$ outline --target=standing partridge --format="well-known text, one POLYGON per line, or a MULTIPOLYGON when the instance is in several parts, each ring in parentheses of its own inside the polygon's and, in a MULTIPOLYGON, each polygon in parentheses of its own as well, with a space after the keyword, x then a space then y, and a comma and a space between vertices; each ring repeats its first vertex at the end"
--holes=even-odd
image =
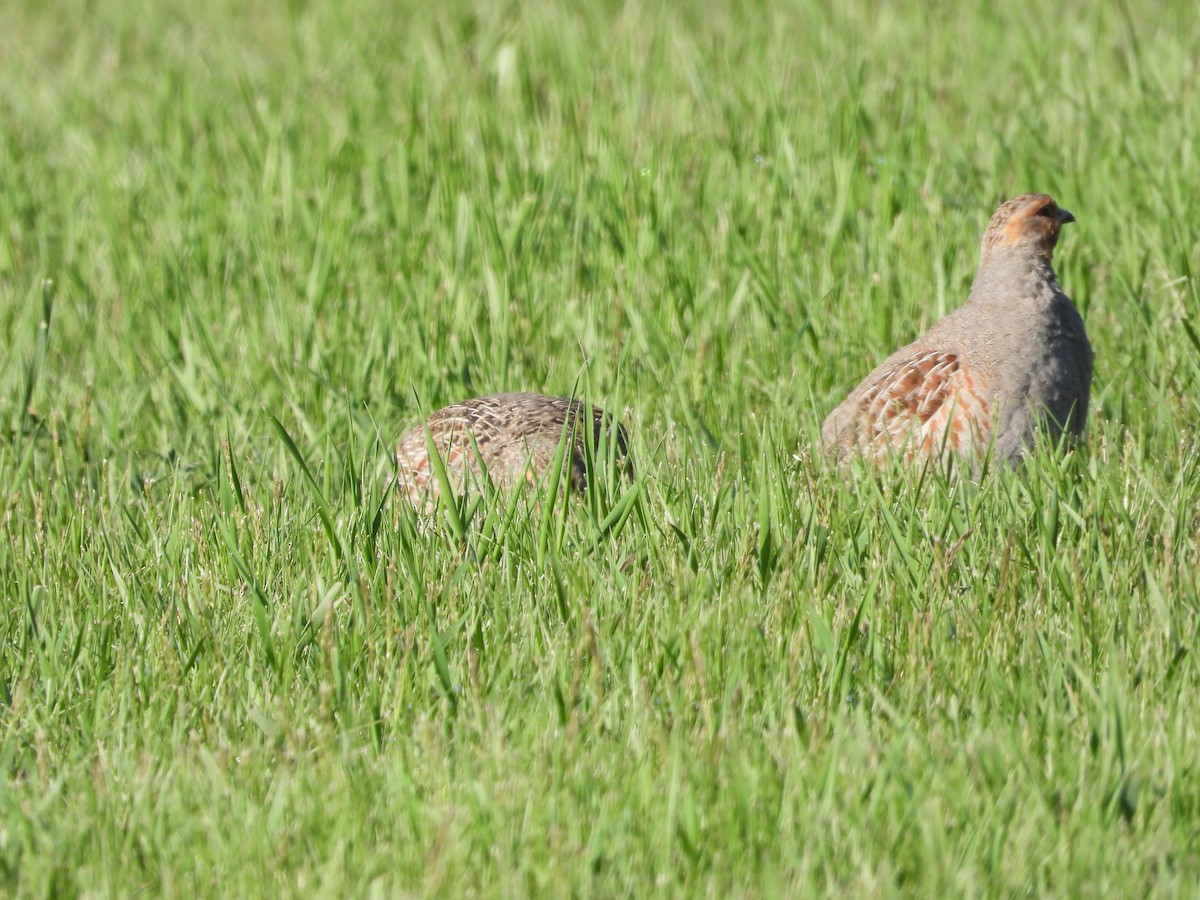
POLYGON ((613 426, 602 410, 571 399, 527 393, 508 393, 463 401, 432 413, 423 425, 413 428, 400 441, 397 449, 398 485, 415 507, 431 509, 442 491, 432 467, 426 433, 442 461, 453 489, 461 492, 470 478, 481 478, 480 463, 497 486, 504 488, 537 480, 556 458, 565 429, 569 429, 565 451, 565 471, 574 489, 586 488, 585 457, 589 441, 594 452, 598 451, 603 432, 616 441, 615 454, 619 459, 627 455, 627 436, 623 426, 613 426), (590 409, 591 423, 585 422, 590 409))
POLYGON ((925 335, 886 358, 826 419, 821 430, 824 445, 841 456, 859 454, 879 462, 895 454, 906 460, 931 457, 946 449, 980 458, 990 446, 998 457, 1016 463, 1033 444, 1039 431, 1055 443, 1065 434, 1078 438, 1086 420, 1094 355, 1078 310, 1060 288, 1051 262, 1061 226, 1076 219, 1046 194, 1022 194, 1003 203, 994 214, 983 237, 979 268, 966 303, 936 323, 925 335))

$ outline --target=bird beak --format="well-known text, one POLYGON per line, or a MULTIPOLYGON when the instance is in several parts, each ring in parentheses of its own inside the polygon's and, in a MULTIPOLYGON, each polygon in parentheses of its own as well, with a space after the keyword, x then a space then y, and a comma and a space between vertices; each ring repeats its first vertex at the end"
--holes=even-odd
POLYGON ((1064 224, 1076 222, 1075 216, 1067 210, 1059 208, 1058 219, 1060 225, 1064 224))

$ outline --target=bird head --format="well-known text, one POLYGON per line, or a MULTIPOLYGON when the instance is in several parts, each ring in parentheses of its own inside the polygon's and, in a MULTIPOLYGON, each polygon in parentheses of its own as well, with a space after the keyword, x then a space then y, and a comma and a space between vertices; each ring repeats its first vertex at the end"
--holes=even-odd
POLYGON ((981 254, 981 267, 1000 254, 1015 253, 1021 256, 1051 260, 1062 225, 1075 221, 1075 217, 1068 211, 1059 207, 1053 198, 1045 194, 1031 193, 1016 196, 1002 204, 993 215, 983 238, 981 254))

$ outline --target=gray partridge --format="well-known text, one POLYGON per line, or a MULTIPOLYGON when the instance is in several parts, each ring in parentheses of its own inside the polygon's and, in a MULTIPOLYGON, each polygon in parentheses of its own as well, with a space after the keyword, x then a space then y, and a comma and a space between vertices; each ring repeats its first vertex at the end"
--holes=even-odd
POLYGON ((586 423, 589 407, 581 401, 529 393, 507 393, 464 401, 438 410, 401 438, 397 449, 398 487, 416 507, 431 509, 442 490, 429 460, 426 428, 454 489, 461 492, 468 478, 480 478, 480 461, 495 485, 504 488, 537 480, 556 458, 565 427, 570 429, 565 457, 565 473, 575 489, 586 488, 585 456, 589 442, 594 453, 600 446, 602 434, 607 432, 616 443, 615 454, 619 460, 627 455, 627 436, 623 427, 613 425, 601 409, 590 406, 591 422, 586 423))
POLYGON ((897 455, 904 459, 927 458, 947 449, 979 458, 990 446, 999 458, 1018 462, 1040 431, 1055 443, 1065 434, 1078 438, 1086 420, 1094 355, 1078 310, 1060 288, 1051 262, 1061 226, 1076 219, 1046 194, 1024 194, 1008 200, 996 210, 983 237, 979 268, 966 303, 936 323, 925 335, 897 351, 872 371, 826 419, 822 428, 823 444, 841 456, 856 454, 879 461, 897 455))

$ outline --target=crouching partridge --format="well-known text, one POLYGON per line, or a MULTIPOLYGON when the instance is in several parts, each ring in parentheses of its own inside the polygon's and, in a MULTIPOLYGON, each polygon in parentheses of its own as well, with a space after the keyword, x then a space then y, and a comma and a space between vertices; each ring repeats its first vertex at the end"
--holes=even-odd
POLYGON ((466 400, 437 411, 402 437, 397 448, 398 488, 419 509, 431 509, 442 491, 431 464, 429 444, 437 451, 454 491, 461 491, 471 478, 481 478, 480 463, 496 486, 507 489, 521 482, 535 482, 556 459, 564 431, 568 428, 563 470, 575 489, 585 489, 587 476, 585 461, 589 442, 593 453, 598 453, 605 433, 615 442, 614 454, 618 460, 627 456, 627 436, 623 427, 613 424, 601 409, 571 399, 527 393, 509 393, 466 400))
POLYGON ((928 458, 946 449, 978 458, 990 448, 999 457, 1015 463, 1032 446, 1039 431, 1055 443, 1065 434, 1078 438, 1086 420, 1094 355, 1078 310, 1060 288, 1051 262, 1061 226, 1076 219, 1046 194, 1024 194, 1008 200, 996 210, 983 237, 979 269, 965 304, 936 323, 925 335, 894 353, 872 371, 826 419, 821 430, 824 445, 841 456, 857 454, 880 462, 896 454, 905 460, 928 458))

